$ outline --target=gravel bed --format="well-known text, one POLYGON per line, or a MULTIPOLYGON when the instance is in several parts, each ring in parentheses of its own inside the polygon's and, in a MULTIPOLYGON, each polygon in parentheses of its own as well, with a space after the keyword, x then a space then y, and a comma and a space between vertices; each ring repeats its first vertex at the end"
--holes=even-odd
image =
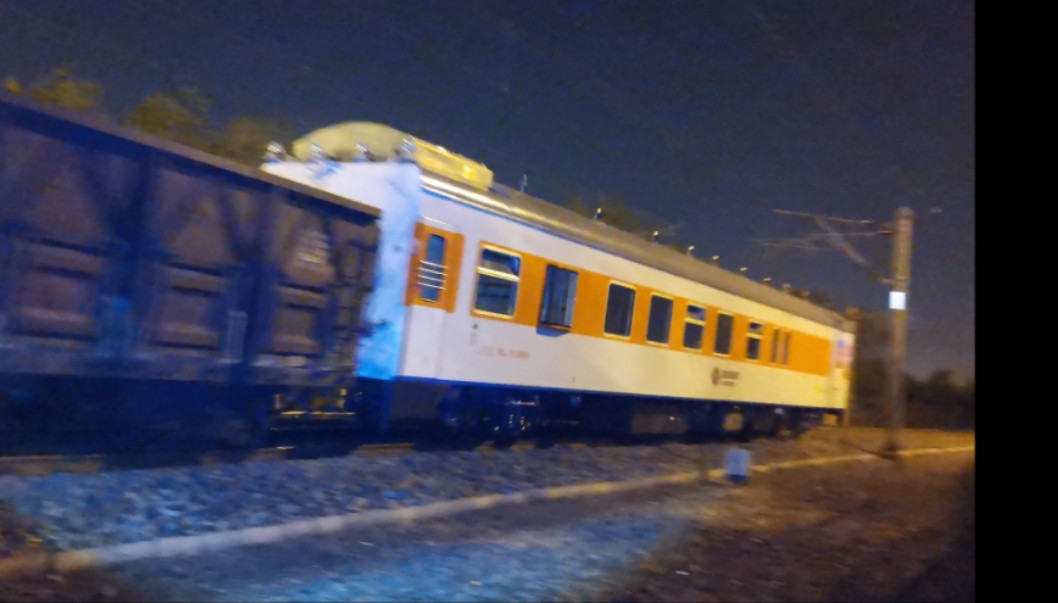
MULTIPOLYGON (((647 560, 655 550, 691 526, 684 518, 612 508, 613 500, 593 505, 585 501, 563 501, 544 504, 534 510, 524 508, 446 519, 419 526, 372 530, 294 541, 281 545, 240 550, 187 560, 174 574, 173 568, 143 561, 118 569, 114 578, 121 583, 147 585, 152 601, 204 600, 213 601, 350 601, 546 601, 578 589, 585 583, 605 583, 647 560), (204 579, 205 571, 219 566, 224 570, 204 579), (296 548, 299 559, 293 563, 289 556, 296 548)), ((627 500, 628 508, 640 502, 627 500)))
MULTIPOLYGON (((721 466, 730 444, 693 445, 670 443, 657 446, 608 446, 593 448, 563 448, 506 451, 426 452, 397 456, 368 458, 353 456, 316 460, 268 462, 85 474, 57 474, 41 477, 0 476, 0 502, 18 522, 18 531, 52 549, 67 550, 275 524, 299 519, 417 505, 490 493, 501 493, 595 481, 626 480, 721 466)), ((856 448, 879 447, 884 433, 874 430, 820 429, 797 440, 759 440, 743 446, 752 452, 754 464, 857 452, 856 448)), ((949 446, 972 443, 972 436, 951 433, 949 446)), ((929 445, 936 446, 945 436, 931 435, 929 445)), ((12 555, 16 547, 0 548, 0 556, 12 555)), ((904 439, 909 448, 916 442, 904 439)))
MULTIPOLYGON (((358 529, 171 559, 144 559, 92 573, 96 583, 64 591, 91 601, 108 592, 110 601, 616 601, 904 601, 973 599, 973 553, 961 544, 973 538, 973 507, 954 513, 972 490, 972 454, 924 456, 900 466, 881 459, 763 474, 744 487, 712 483, 653 489, 616 496, 543 502, 494 509, 411 524, 358 529)), ((38 597, 40 603, 65 599, 38 597)))

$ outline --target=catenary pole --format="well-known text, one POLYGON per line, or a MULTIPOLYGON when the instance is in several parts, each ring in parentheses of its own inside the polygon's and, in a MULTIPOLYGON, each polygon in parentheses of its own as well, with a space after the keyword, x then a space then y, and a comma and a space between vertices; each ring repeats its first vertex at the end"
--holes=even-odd
POLYGON ((887 393, 890 419, 886 448, 890 453, 901 450, 900 432, 905 422, 906 395, 905 388, 905 373, 907 338, 907 315, 913 218, 913 211, 907 207, 897 209, 894 227, 892 258, 892 286, 889 303, 890 315, 890 348, 888 368, 887 393))

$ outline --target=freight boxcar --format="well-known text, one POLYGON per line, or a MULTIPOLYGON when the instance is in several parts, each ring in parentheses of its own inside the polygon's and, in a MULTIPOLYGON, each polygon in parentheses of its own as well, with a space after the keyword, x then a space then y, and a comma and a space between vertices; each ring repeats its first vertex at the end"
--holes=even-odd
POLYGON ((0 97, 0 438, 5 442, 74 430, 100 433, 110 442, 136 447, 166 438, 178 446, 220 440, 245 445, 259 438, 275 397, 333 391, 353 382, 363 309, 374 276, 380 209, 306 186, 75 113, 6 95, 0 97))

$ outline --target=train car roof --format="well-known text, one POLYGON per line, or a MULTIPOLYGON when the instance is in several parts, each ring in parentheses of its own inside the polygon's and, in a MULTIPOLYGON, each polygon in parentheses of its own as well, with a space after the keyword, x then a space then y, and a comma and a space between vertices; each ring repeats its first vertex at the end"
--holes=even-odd
POLYGON ((424 182, 428 187, 432 181, 441 183, 437 188, 462 202, 505 217, 537 227, 560 236, 647 266, 655 268, 782 311, 849 332, 854 330, 854 322, 835 311, 818 306, 805 300, 666 247, 652 242, 599 221, 590 219, 568 209, 499 184, 494 184, 488 193, 473 190, 450 178, 430 172, 424 172, 424 182))
POLYGON ((491 173, 485 166, 389 126, 368 122, 345 122, 315 130, 294 142, 294 156, 302 161, 311 160, 311 147, 317 147, 339 161, 352 161, 364 148, 369 149, 376 159, 392 159, 398 156, 397 146, 401 140, 410 140, 415 147, 424 144, 445 154, 446 161, 436 161, 428 154, 415 158, 423 170, 425 182, 433 181, 463 202, 624 258, 802 317, 851 332, 855 323, 835 312, 694 258, 578 214, 573 211, 494 182, 491 173), (487 173, 487 180, 480 177, 482 170, 487 173), (467 174, 477 176, 468 179, 467 174))

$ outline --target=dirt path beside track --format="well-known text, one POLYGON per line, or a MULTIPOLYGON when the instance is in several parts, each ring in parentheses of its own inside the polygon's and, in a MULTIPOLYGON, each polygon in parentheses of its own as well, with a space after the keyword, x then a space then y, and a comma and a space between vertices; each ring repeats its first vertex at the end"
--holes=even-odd
POLYGON ((694 529, 686 538, 646 561, 619 587, 593 590, 585 599, 620 601, 969 601, 975 598, 975 558, 974 455, 958 453, 894 463, 886 461, 840 464, 756 476, 747 487, 733 489, 705 509, 684 511, 697 516, 694 529))

